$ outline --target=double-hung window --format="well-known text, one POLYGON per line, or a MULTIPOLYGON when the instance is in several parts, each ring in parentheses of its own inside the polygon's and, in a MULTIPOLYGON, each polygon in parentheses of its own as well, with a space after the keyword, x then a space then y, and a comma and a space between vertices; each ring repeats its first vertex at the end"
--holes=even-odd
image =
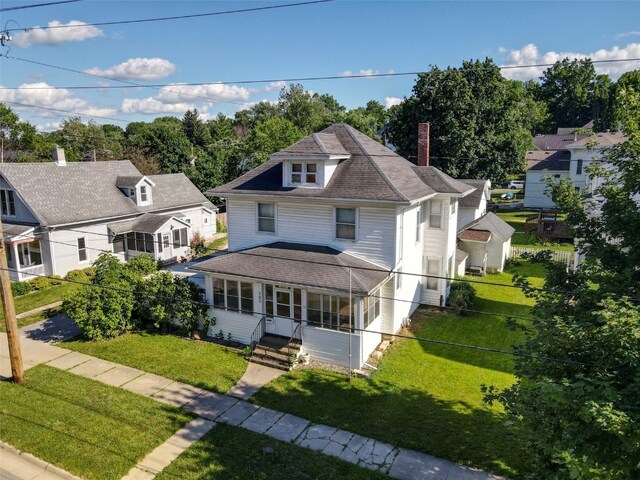
POLYGON ((579 175, 581 175, 583 171, 583 161, 584 160, 580 159, 578 160, 577 161, 576 170, 576 174, 579 175))
POLYGON ((213 304, 214 308, 225 309, 249 314, 253 313, 253 284, 234 280, 227 280, 217 278, 213 280, 213 304))
POLYGON ((291 163, 291 183, 296 185, 307 184, 317 184, 317 163, 291 163))
POLYGON ((2 189, 4 190, 0 190, 1 208, 2 215, 16 216, 15 205, 14 190, 8 190, 2 189))
POLYGON ((426 265, 427 275, 427 290, 438 290, 439 277, 437 278, 440 274, 440 261, 436 259, 427 259, 426 265))
POLYGON ((147 193, 147 187, 145 186, 141 186, 140 189, 140 194, 141 198, 140 199, 141 203, 143 203, 147 202, 148 198, 147 193))
POLYGON ((275 233, 276 229, 276 208, 275 203, 257 203, 258 225, 258 231, 260 232, 275 233))
POLYGON ((356 225, 357 213, 355 208, 335 208, 335 238, 337 239, 356 240, 356 225))
POLYGON ((78 256, 79 262, 84 262, 88 261, 88 255, 87 251, 86 238, 84 237, 79 237, 77 238, 77 242, 78 256))
POLYGON ((429 228, 442 228, 442 200, 430 200, 429 224, 429 228))

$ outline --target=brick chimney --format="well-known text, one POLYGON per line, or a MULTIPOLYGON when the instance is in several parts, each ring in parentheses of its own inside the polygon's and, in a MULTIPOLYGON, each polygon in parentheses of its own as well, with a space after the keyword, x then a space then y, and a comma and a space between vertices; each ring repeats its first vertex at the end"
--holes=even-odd
POLYGON ((430 123, 420 123, 418 126, 418 155, 417 166, 430 166, 430 123))

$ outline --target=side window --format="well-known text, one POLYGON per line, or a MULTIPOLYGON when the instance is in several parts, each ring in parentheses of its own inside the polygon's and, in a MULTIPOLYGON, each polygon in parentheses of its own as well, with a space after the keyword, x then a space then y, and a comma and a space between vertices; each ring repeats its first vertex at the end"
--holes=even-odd
POLYGON ((421 209, 416 210, 416 223, 415 240, 416 244, 420 241, 421 235, 421 226, 422 228, 421 219, 421 209))
POLYGON ((79 237, 77 238, 77 242, 78 256, 79 262, 84 262, 88 261, 88 256, 86 242, 86 238, 84 237, 79 237))
POLYGON ((581 175, 583 172, 583 161, 584 160, 581 159, 577 160, 576 173, 577 175, 581 175))
POLYGON ((147 194, 147 187, 145 186, 141 186, 140 189, 141 197, 140 202, 141 200, 141 203, 147 202, 148 199, 147 194))
POLYGON ((355 208, 335 208, 335 238, 339 239, 356 240, 356 222, 357 214, 355 208))
POLYGON ((275 203, 257 203, 258 223, 258 231, 260 232, 275 233, 276 229, 276 221, 275 217, 276 213, 276 208, 275 203))
POLYGON ((442 200, 430 200, 429 227, 431 228, 442 228, 442 200))

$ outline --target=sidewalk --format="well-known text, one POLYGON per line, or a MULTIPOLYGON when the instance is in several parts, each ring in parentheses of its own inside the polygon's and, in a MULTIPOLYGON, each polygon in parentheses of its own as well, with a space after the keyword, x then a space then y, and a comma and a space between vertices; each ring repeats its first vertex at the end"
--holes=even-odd
POLYGON ((79 478, 63 470, 28 453, 22 452, 7 444, 0 442, 0 480, 80 480, 79 478))

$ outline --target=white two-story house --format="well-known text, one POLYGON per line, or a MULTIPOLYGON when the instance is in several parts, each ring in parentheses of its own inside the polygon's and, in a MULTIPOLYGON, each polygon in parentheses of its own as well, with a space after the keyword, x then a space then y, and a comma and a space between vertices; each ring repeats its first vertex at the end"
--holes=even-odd
POLYGON ((271 156, 269 161, 227 184, 209 191, 207 195, 227 198, 229 252, 201 262, 191 268, 205 273, 207 299, 213 306, 209 314, 217 319, 212 332, 222 331, 236 341, 252 345, 266 334, 299 341, 302 351, 315 360, 355 368, 361 367, 381 341, 383 333, 396 333, 421 302, 437 306, 447 298, 448 278, 454 276, 458 200, 473 191, 473 187, 453 179, 433 167, 416 166, 348 125, 336 124, 319 133, 310 135, 290 147, 271 156))
MULTIPOLYGON (((591 135, 574 135, 572 140, 564 140, 564 144, 555 146, 562 147, 555 150, 549 150, 545 152, 544 159, 531 166, 526 174, 524 205, 527 208, 555 208, 555 204, 550 196, 548 188, 548 179, 557 182, 563 179, 569 179, 575 187, 586 194, 592 194, 602 181, 597 178, 590 178, 587 172, 587 167, 595 161, 601 161, 607 150, 617 144, 624 142, 628 138, 621 132, 604 132, 591 135)), ((566 135, 557 135, 553 137, 571 137, 566 135)))
POLYGON ((143 176, 130 161, 65 162, 63 149, 54 149, 54 162, 42 163, 0 163, 0 204, 3 227, 3 235, 11 279, 16 280, 27 280, 39 275, 65 275, 68 271, 90 266, 102 251, 113 253, 123 261, 140 254, 151 254, 154 259, 167 262, 174 261, 189 254, 190 242, 195 231, 206 237, 211 237, 216 231, 215 208, 184 174, 172 174, 143 176))

